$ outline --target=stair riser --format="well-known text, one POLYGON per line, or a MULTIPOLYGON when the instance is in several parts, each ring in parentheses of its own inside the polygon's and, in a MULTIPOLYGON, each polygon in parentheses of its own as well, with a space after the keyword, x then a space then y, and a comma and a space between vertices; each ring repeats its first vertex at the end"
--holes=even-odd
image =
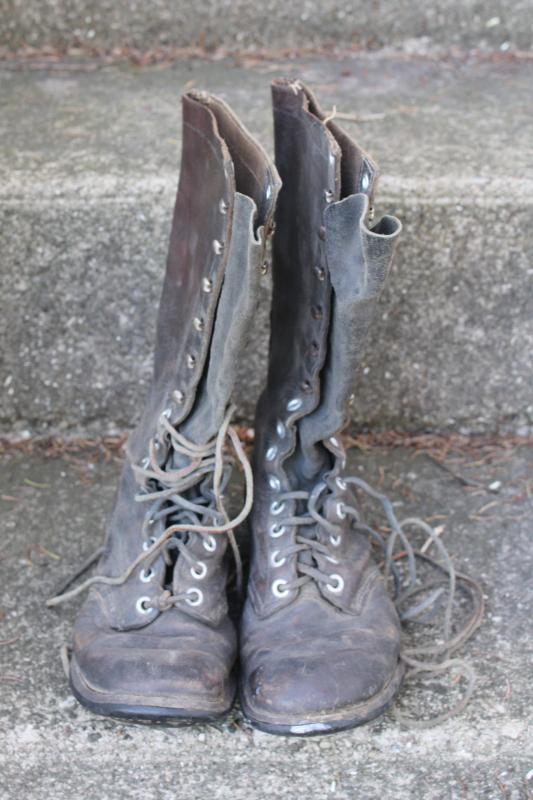
MULTIPOLYGON (((173 194, 170 184, 136 187, 113 198, 64 196, 58 201, 3 201, 0 207, 0 248, 3 260, 0 302, 0 337, 3 341, 0 380, 2 388, 1 432, 27 430, 38 433, 72 430, 96 433, 128 427, 136 420, 150 377, 154 326, 166 253, 173 194)), ((482 191, 475 201, 458 209, 456 202, 411 186, 403 194, 396 181, 383 182, 380 207, 398 213, 405 227, 394 268, 380 305, 362 370, 353 415, 358 423, 407 429, 465 427, 477 431, 521 428, 533 419, 531 383, 533 340, 530 282, 533 259, 533 206, 520 198, 493 206, 485 204, 482 191)), ((265 369, 268 344, 269 291, 267 279, 236 393, 240 417, 250 422, 265 369)))

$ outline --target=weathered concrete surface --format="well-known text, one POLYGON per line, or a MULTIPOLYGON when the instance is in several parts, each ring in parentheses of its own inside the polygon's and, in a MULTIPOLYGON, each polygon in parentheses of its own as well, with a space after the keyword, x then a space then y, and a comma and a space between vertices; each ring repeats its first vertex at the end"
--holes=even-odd
MULTIPOLYGON (((5 432, 71 430, 100 432, 133 425, 150 376, 154 326, 179 163, 181 91, 193 85, 222 94, 271 151, 270 79, 282 73, 301 77, 315 87, 324 105, 357 115, 344 124, 376 156, 383 170, 379 209, 399 213, 405 228, 393 274, 386 291, 361 376, 361 391, 354 412, 358 423, 409 428, 461 426, 480 431, 531 425, 533 358, 533 107, 531 101, 533 62, 441 61, 371 55, 335 60, 317 59, 280 63, 190 61, 159 69, 76 70, 76 65, 47 72, 0 72, 0 344, 1 427, 5 432)), ((268 331, 267 283, 237 393, 241 415, 249 419, 264 373, 268 331)))
MULTIPOLYGON (((470 455, 471 466, 450 461, 451 468, 486 487, 501 483, 498 493, 468 490, 423 454, 407 450, 375 451, 369 456, 350 450, 350 468, 377 485, 382 474, 385 489, 405 514, 440 515, 432 524, 446 525, 442 538, 458 564, 483 582, 487 600, 487 619, 461 654, 474 666, 479 678, 474 698, 464 713, 435 729, 420 732, 402 729, 391 713, 368 726, 321 740, 290 740, 253 732, 237 710, 225 724, 176 729, 138 727, 91 715, 72 699, 59 662, 59 647, 67 640, 78 604, 52 611, 45 609, 44 599, 101 542, 103 522, 111 505, 119 464, 91 464, 83 454, 62 461, 17 455, 3 456, 0 484, 0 766, 2 800, 39 800, 45 796, 60 800, 144 800, 310 798, 428 800, 529 800, 533 787, 532 685, 531 558, 531 472, 533 453, 522 447, 513 451, 496 450, 480 467, 481 453, 470 455)), ((400 700, 411 712, 432 710, 448 701, 446 680, 433 679, 424 687, 407 684, 400 700)))
POLYGON ((301 46, 324 43, 365 45, 375 47, 389 44, 428 45, 459 45, 469 47, 485 46, 528 49, 533 45, 533 8, 530 0, 514 0, 510 3, 499 0, 437 0, 416 4, 406 0, 382 0, 370 3, 363 0, 349 3, 336 0, 306 0, 302 3, 289 3, 278 0, 258 3, 253 0, 202 0, 192 3, 181 0, 156 0, 146 3, 121 0, 3 0, 0 18, 0 44, 14 50, 26 45, 64 47, 81 44, 100 49, 108 49, 117 46, 131 46, 144 50, 171 45, 185 47, 195 44, 212 48, 223 46, 231 48, 301 46))

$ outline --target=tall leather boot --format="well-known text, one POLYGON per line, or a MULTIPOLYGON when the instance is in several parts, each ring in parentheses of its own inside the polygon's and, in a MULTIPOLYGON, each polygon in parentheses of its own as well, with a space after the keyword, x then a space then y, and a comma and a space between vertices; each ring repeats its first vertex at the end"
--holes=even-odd
POLYGON ((371 229, 367 222, 377 176, 376 164, 333 122, 327 120, 310 91, 301 84, 278 81, 273 84, 276 163, 283 183, 276 212, 276 229, 273 245, 273 297, 268 382, 257 409, 254 459, 255 498, 251 521, 253 546, 247 599, 241 625, 241 700, 245 714, 256 727, 274 733, 306 735, 345 729, 365 722, 380 714, 398 693, 405 668, 399 659, 400 627, 397 612, 370 552, 368 538, 359 527, 350 478, 344 475, 345 457, 338 434, 347 421, 354 375, 378 296, 387 275, 401 224, 389 215, 371 229))
POLYGON ((75 623, 70 677, 73 694, 94 712, 151 720, 213 720, 228 712, 234 699, 236 635, 227 607, 227 548, 232 529, 247 516, 251 503, 251 472, 235 432, 229 425, 228 407, 244 337, 256 307, 258 283, 279 184, 275 167, 225 104, 213 96, 192 91, 183 97, 183 144, 180 179, 172 227, 169 256, 159 312, 153 384, 141 421, 128 441, 127 454, 98 576, 48 603, 52 606, 91 586, 90 593, 75 623), (226 515, 223 498, 233 460, 223 448, 228 437, 245 471, 248 496, 240 513, 231 521, 226 515))

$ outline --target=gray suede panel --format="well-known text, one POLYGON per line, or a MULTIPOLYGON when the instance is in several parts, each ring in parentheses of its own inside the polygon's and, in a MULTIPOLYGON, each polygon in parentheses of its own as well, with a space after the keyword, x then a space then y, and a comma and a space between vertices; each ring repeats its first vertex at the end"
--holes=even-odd
POLYGON ((399 220, 390 216, 385 216, 374 230, 369 230, 365 222, 369 203, 367 195, 360 193, 330 205, 325 211, 325 241, 327 264, 332 288, 331 317, 327 358, 320 379, 320 403, 316 410, 299 421, 299 431, 302 450, 311 467, 311 473, 320 463, 320 455, 316 447, 321 441, 336 434, 346 422, 349 398, 354 391, 356 372, 364 347, 379 295, 387 277, 401 226, 399 220))
POLYGON ((225 275, 216 313, 209 355, 209 362, 192 412, 180 428, 186 436, 199 443, 215 436, 221 426, 227 406, 230 401, 244 342, 257 306, 260 277, 260 263, 263 249, 261 238, 256 239, 253 232, 256 206, 252 198, 236 192, 231 239, 225 275))

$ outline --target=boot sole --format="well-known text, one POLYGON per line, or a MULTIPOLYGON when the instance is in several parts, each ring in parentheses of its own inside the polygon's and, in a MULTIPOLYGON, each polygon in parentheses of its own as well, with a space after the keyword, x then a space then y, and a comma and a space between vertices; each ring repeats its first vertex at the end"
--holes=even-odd
POLYGON ((143 724, 177 727, 201 723, 221 721, 226 717, 233 707, 233 698, 227 709, 220 711, 194 710, 182 708, 138 705, 126 703, 108 702, 99 698, 99 693, 90 688, 84 680, 76 663, 72 657, 70 669, 69 683, 73 695, 81 704, 95 714, 121 719, 126 719, 143 724))
POLYGON ((398 695, 402 684, 406 669, 404 663, 400 661, 392 677, 379 693, 365 701, 330 713, 318 713, 311 715, 306 719, 298 718, 292 722, 280 721, 261 719, 251 711, 244 694, 241 689, 240 702, 244 715, 253 727, 263 732, 275 735, 307 737, 331 734, 348 730, 365 724, 379 716, 387 710, 398 695))

